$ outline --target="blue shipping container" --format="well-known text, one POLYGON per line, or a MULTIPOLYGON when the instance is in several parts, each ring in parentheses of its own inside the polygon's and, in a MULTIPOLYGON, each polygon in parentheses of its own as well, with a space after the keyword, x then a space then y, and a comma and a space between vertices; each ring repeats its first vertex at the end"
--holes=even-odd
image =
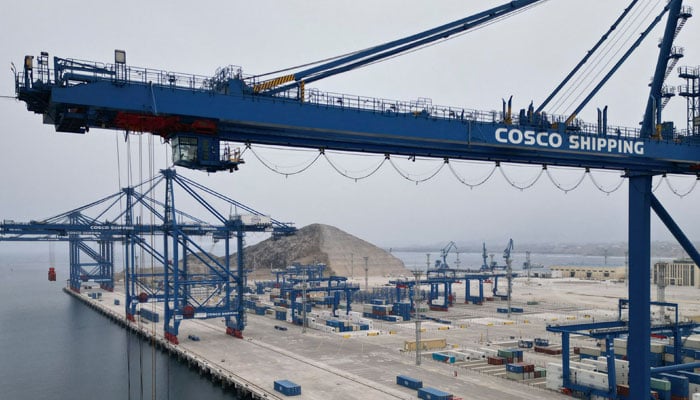
POLYGON ((396 378, 396 383, 399 385, 410 388, 415 390, 419 389, 423 387, 423 382, 420 380, 403 375, 398 375, 396 378))
POLYGON ((426 400, 452 400, 453 395, 439 390, 434 388, 427 387, 418 389, 418 398, 426 400))
POLYGON ((513 372, 520 373, 524 372, 524 366, 520 364, 516 364, 508 363, 510 364, 506 364, 506 370, 510 372, 513 372))
POLYGON ((294 383, 288 380, 278 380, 274 382, 274 389, 279 392, 287 396, 292 396, 301 395, 301 389, 300 385, 294 383))

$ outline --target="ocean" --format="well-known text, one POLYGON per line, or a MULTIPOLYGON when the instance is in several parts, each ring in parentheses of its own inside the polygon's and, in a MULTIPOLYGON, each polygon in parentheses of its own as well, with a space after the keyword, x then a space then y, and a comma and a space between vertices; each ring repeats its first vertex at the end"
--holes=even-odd
MULTIPOLYGON (((48 243, 16 246, 0 242, 0 399, 14 400, 33 399, 99 399, 103 400, 146 399, 180 400, 193 399, 229 400, 238 398, 234 394, 226 392, 183 364, 153 348, 147 343, 61 291, 69 272, 63 256, 57 256, 57 282, 48 282, 47 275, 49 264, 48 243)), ((57 254, 66 253, 63 244, 57 244, 57 254)))

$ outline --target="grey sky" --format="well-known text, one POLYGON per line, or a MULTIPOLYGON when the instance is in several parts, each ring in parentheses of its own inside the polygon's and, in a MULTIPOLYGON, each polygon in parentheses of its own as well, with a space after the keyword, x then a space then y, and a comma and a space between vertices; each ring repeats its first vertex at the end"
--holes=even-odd
MULTIPOLYGON (((210 76, 217 67, 229 64, 241 65, 247 74, 262 73, 352 51, 429 28, 499 4, 504 1, 293 1, 215 2, 154 1, 142 2, 14 2, 11 11, 0 14, 0 61, 8 68, 0 81, 0 95, 13 95, 14 89, 9 67, 10 60, 20 67, 24 55, 47 51, 52 55, 111 63, 115 47, 126 50, 129 65, 210 76)), ((488 240, 498 249, 511 237, 517 242, 626 240, 627 186, 610 195, 599 192, 588 179, 576 190, 565 195, 544 176, 531 190, 514 190, 498 172, 484 186, 471 190, 458 182, 446 168, 433 180, 417 185, 404 180, 387 164, 375 175, 358 183, 340 176, 323 159, 303 174, 286 177, 271 173, 249 153, 240 172, 211 174, 180 169, 180 172, 274 217, 301 226, 315 222, 328 223, 380 245, 488 240)), ((314 84, 319 90, 405 100, 427 97, 440 104, 483 110, 499 110, 501 98, 513 95, 515 108, 526 107, 530 100, 540 103, 616 18, 629 1, 589 0, 551 0, 532 10, 451 41, 314 84)), ((21 220, 47 217, 118 190, 117 142, 123 168, 126 163, 123 136, 111 131, 92 130, 88 135, 57 134, 17 101, 2 99, 0 105, 4 150, 0 162, 0 217, 21 220)), ((595 122, 595 107, 610 106, 610 123, 634 127, 641 119, 656 58, 656 42, 661 33, 659 28, 581 115, 586 121, 595 122)), ((663 184, 656 193, 691 238, 700 239, 700 215, 694 208, 698 201, 698 190, 681 200, 663 184)), ((697 18, 691 18, 677 41, 687 55, 678 65, 699 65, 700 50, 689 46, 700 34, 697 18)), ((261 149, 259 153, 278 165, 299 164, 314 157, 314 153, 261 149)), ((330 156, 352 172, 376 166, 382 156, 330 156)), ((455 163, 465 178, 474 182, 490 169, 488 164, 455 163)), ((666 117, 685 128, 685 101, 678 97, 669 105, 666 117)), ((440 161, 396 162, 414 175, 433 172, 440 161)), ((506 171, 522 183, 537 175, 539 167, 506 166, 506 171)), ((612 187, 620 180, 617 172, 593 172, 603 186, 612 187)), ((553 174, 567 187, 583 172, 554 170, 553 174)), ((156 145, 157 167, 166 166, 167 145, 156 145)), ((671 182, 681 190, 690 186, 695 179, 675 176, 671 182)), ((669 239, 666 230, 654 219, 654 239, 669 239)), ((646 1, 657 13, 664 1, 646 1)), ((674 72, 668 82, 681 84, 674 72)), ((121 183, 127 182, 122 170, 121 183)))

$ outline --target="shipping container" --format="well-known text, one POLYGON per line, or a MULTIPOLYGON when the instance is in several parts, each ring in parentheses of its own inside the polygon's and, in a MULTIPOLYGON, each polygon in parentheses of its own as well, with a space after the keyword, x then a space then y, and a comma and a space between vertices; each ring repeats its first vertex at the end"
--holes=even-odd
MULTIPOLYGON (((442 338, 440 339, 425 339, 421 340, 421 350, 429 350, 442 349, 447 346, 446 339, 442 338)), ((404 351, 416 351, 416 341, 404 341, 404 351)))
POLYGON ((418 398, 426 400, 453 400, 453 395, 434 388, 427 387, 418 389, 418 398))
POLYGON ((423 382, 420 380, 403 375, 398 375, 396 378, 396 383, 399 385, 410 388, 415 390, 419 389, 423 387, 423 382))
POLYGON ((447 355, 449 354, 439 353, 433 353, 432 356, 433 360, 434 360, 447 363, 454 363, 455 361, 455 356, 447 355))
POLYGON ((292 396, 301 395, 301 386, 288 380, 278 380, 274 382, 274 390, 275 390, 287 396, 292 396))

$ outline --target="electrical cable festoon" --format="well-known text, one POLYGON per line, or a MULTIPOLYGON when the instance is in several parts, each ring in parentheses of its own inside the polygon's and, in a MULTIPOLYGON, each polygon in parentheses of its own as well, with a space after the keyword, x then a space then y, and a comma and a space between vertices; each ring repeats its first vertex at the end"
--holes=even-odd
MULTIPOLYGON (((473 183, 468 182, 457 170, 453 165, 456 161, 445 158, 435 170, 424 174, 412 174, 400 168, 393 160, 390 154, 385 154, 380 162, 375 166, 353 171, 346 170, 328 156, 330 152, 320 149, 316 155, 311 161, 300 163, 301 167, 294 171, 288 172, 282 170, 270 161, 264 158, 248 144, 243 152, 249 149, 265 167, 278 174, 286 176, 299 174, 307 170, 322 156, 339 175, 355 181, 363 180, 377 173, 387 161, 401 177, 416 184, 425 182, 436 177, 443 168, 447 165, 453 176, 462 184, 472 189, 482 185, 492 178, 497 168, 508 184, 514 188, 522 191, 531 188, 541 179, 542 175, 546 174, 551 183, 560 191, 567 193, 580 188, 587 175, 596 189, 608 195, 617 191, 623 186, 625 179, 621 175, 619 181, 608 189, 598 181, 588 167, 571 185, 566 185, 558 180, 552 172, 552 166, 543 165, 537 174, 530 180, 525 183, 516 182, 507 172, 499 162, 494 163, 490 171, 473 183), (426 176, 423 178, 416 178, 416 176, 426 176)), ((665 181, 672 192, 679 197, 684 197, 692 193, 697 186, 697 178, 688 189, 682 191, 673 186, 666 176, 662 176, 656 183, 652 190, 657 191, 661 184, 665 181)), ((350 155, 354 153, 334 152, 333 154, 344 154, 350 155)), ((412 156, 408 158, 414 161, 421 160, 412 156)), ((562 168, 558 169, 573 171, 573 168, 562 168)), ((296 150, 309 152, 314 150, 296 150)))
POLYGON ((500 163, 497 163, 497 167, 501 174, 509 185, 513 187, 522 191, 530 188, 534 186, 544 173, 545 169, 544 167, 540 168, 539 173, 529 183, 521 185, 518 184, 507 175, 503 167, 500 163))
POLYGON ((476 187, 480 186, 487 182, 494 174, 498 166, 495 162, 490 171, 482 178, 476 181, 476 183, 469 183, 466 179, 459 175, 453 166, 453 162, 449 162, 448 166, 454 177, 462 184, 472 189, 476 187))
POLYGON ((264 166, 268 169, 278 174, 282 175, 286 177, 299 174, 304 172, 310 168, 321 156, 323 154, 320 150, 317 154, 309 163, 294 171, 289 172, 281 171, 278 166, 272 166, 270 162, 261 157, 252 147, 251 145, 247 145, 247 147, 255 157, 264 166))
POLYGON ((607 189, 598 183, 598 182, 592 173, 588 172, 587 174, 594 185, 598 190, 608 195, 620 189, 625 181, 622 177, 620 177, 620 181, 611 189, 607 189))
POLYGON ((586 175, 590 170, 586 169, 577 180, 575 183, 568 187, 566 187, 555 179, 550 170, 547 166, 543 166, 543 170, 544 169, 549 179, 555 187, 565 193, 567 193, 576 189, 581 185, 584 180, 586 175))
POLYGON ((662 179, 666 181, 667 185, 671 191, 672 193, 681 198, 683 198, 693 192, 697 185, 698 181, 700 177, 696 177, 696 178, 687 190, 683 191, 680 191, 673 186, 670 180, 667 176, 663 175, 662 179))
MULTIPOLYGON (((412 178, 410 174, 401 170, 393 161, 387 153, 386 158, 398 174, 405 179, 415 183, 416 185, 420 183, 426 182, 434 177, 443 169, 446 164, 448 164, 447 159, 444 160, 435 171, 431 173, 425 178, 420 179, 416 179, 412 178)), ((412 158, 415 160, 415 157, 412 158)))
POLYGON ((322 152, 323 156, 329 164, 336 172, 342 176, 355 181, 356 182, 360 180, 365 179, 375 174, 384 164, 389 157, 384 156, 377 166, 373 168, 371 167, 361 171, 354 171, 361 174, 364 171, 371 171, 362 175, 353 176, 345 169, 341 170, 341 168, 329 158, 327 152, 322 152))

